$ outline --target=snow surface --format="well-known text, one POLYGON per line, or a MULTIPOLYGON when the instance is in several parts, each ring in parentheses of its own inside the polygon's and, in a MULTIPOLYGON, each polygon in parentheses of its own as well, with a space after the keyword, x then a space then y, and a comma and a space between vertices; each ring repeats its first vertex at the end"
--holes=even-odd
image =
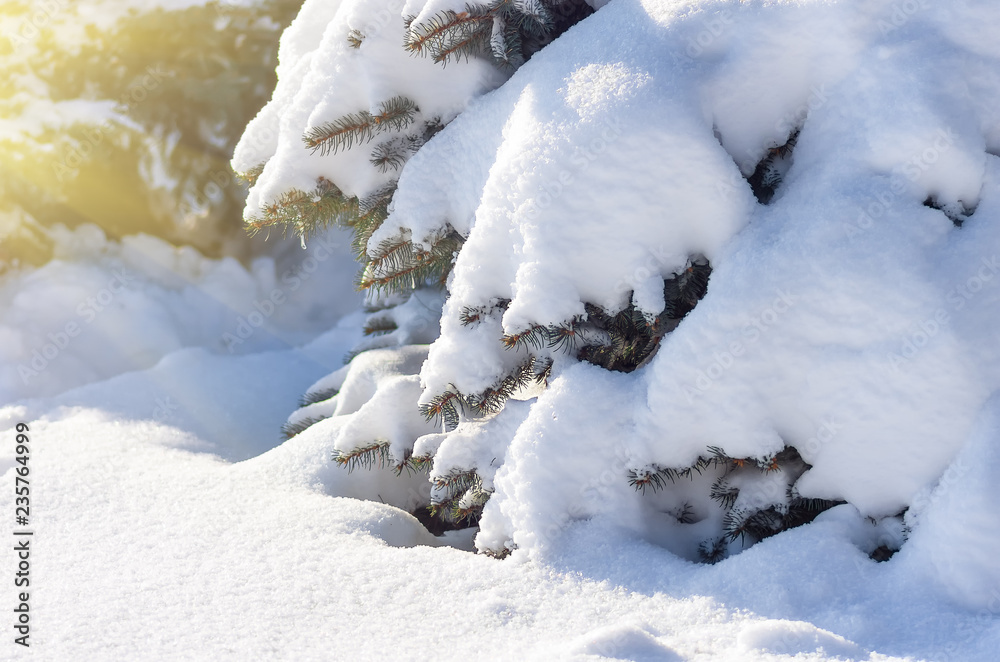
POLYGON ((127 371, 151 367, 167 354, 184 347, 203 347, 217 354, 241 354, 302 344, 325 330, 358 305, 362 298, 349 295, 356 270, 346 235, 336 230, 313 241, 309 249, 281 259, 258 257, 248 269, 232 258, 209 260, 190 247, 175 248, 163 240, 146 235, 128 236, 121 243, 107 240, 103 232, 91 224, 74 230, 54 227, 55 259, 39 269, 8 273, 0 282, 0 403, 21 397, 48 396, 127 371))
MULTIPOLYGON (((877 660, 990 661, 1000 643, 999 597, 978 611, 950 605, 934 591, 934 561, 909 554, 918 544, 914 539, 890 562, 877 565, 850 543, 852 516, 831 511, 812 524, 782 534, 716 566, 695 565, 599 519, 570 527, 547 562, 498 561, 438 544, 410 515, 380 503, 340 497, 361 477, 331 466, 326 438, 308 431, 279 446, 276 430, 299 394, 356 340, 351 320, 305 347, 243 356, 213 356, 198 348, 176 351, 148 370, 128 373, 51 398, 20 401, 0 408, 0 435, 11 440, 18 420, 31 425, 33 563, 31 573, 32 651, 43 659, 106 660, 331 660, 467 658, 550 660, 877 660)), ((927 500, 946 523, 955 499, 942 491, 927 500)), ((13 484, 13 443, 0 449, 4 483, 13 484)), ((996 440, 996 418, 983 424, 979 438, 996 440)), ((13 490, 1 491, 0 508, 12 511, 13 490)), ((971 484, 973 491, 989 479, 986 465, 971 484)), ((15 552, 5 547, 3 567, 12 567, 15 552)), ((2 595, 3 609, 12 610, 13 590, 2 595)), ((5 646, 4 659, 19 659, 5 646)))

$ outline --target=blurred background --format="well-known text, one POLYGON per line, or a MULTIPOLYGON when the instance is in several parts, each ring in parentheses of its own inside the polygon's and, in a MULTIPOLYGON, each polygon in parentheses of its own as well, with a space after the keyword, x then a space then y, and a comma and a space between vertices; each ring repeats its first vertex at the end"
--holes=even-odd
POLYGON ((86 222, 98 224, 112 239, 139 232, 194 246, 210 257, 229 254, 245 259, 261 247, 247 238, 240 225, 244 191, 231 175, 228 161, 244 126, 271 97, 279 36, 301 5, 295 0, 195 3, 190 0, 3 0, 0 11, 0 66, 4 72, 0 91, 0 268, 46 262, 53 254, 49 229, 58 223, 72 228, 86 222))
POLYGON ((175 349, 196 346, 220 353, 242 353, 307 343, 360 303, 351 285, 356 270, 345 238, 336 230, 302 250, 298 239, 247 235, 241 220, 245 188, 233 175, 228 162, 245 126, 268 101, 274 88, 279 38, 302 4, 297 0, 1 0, 0 5, 0 269, 0 400, 49 395, 129 370, 147 368, 175 349))

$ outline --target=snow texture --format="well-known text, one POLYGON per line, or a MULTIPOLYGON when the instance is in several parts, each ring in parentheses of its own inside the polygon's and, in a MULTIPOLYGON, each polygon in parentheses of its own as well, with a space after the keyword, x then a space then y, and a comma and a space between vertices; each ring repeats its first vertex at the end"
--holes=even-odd
POLYGON ((847 500, 868 517, 897 514, 935 484, 962 448, 987 400, 1000 386, 1000 365, 995 347, 1000 201, 1000 56, 989 30, 1000 30, 1000 14, 991 3, 967 2, 946 9, 922 2, 682 3, 620 0, 574 28, 519 70, 503 88, 479 100, 429 143, 403 171, 392 214, 368 246, 405 231, 426 244, 447 222, 468 238, 456 262, 437 340, 421 373, 426 398, 450 387, 472 394, 492 385, 520 359, 496 342, 500 335, 581 316, 584 302, 618 311, 631 299, 648 312, 662 305, 658 286, 695 254, 706 255, 714 267, 706 298, 663 343, 651 365, 626 379, 580 365, 565 369, 516 434, 484 518, 481 542, 509 540, 523 550, 542 549, 547 521, 606 516, 645 528, 642 499, 622 483, 602 489, 600 500, 584 496, 615 456, 624 469, 689 466, 712 445, 735 457, 765 457, 793 445, 811 467, 795 486, 806 497, 847 500), (785 177, 770 205, 757 204, 745 179, 767 153, 783 144, 800 129, 785 177), (500 318, 472 327, 461 324, 460 310, 500 299, 512 301, 500 318), (572 470, 564 458, 571 442, 572 470))
POLYGON ((418 110, 411 126, 420 134, 426 122, 448 122, 461 112, 473 96, 500 84, 505 78, 487 63, 477 59, 452 63, 447 69, 427 58, 413 56, 401 46, 404 24, 403 2, 373 3, 366 0, 308 0, 283 37, 279 52, 278 83, 271 101, 251 123, 236 149, 232 164, 236 172, 247 172, 267 162, 264 170, 249 193, 245 217, 255 217, 289 190, 312 192, 321 177, 336 184, 346 195, 364 198, 377 192, 396 177, 391 168, 383 172, 371 166, 372 148, 344 149, 328 154, 307 151, 302 138, 312 129, 362 111, 378 114, 382 104, 400 95, 415 103, 418 110), (352 47, 348 39, 354 30, 364 38, 358 48, 352 47))
MULTIPOLYGON (((275 431, 299 393, 330 369, 324 358, 344 352, 357 340, 348 323, 302 348, 240 356, 212 356, 200 349, 178 350, 152 369, 125 374, 51 398, 19 401, 0 407, 0 435, 10 439, 17 421, 30 422, 32 519, 39 551, 31 568, 32 649, 47 659, 100 660, 243 660, 247 659, 344 660, 432 659, 446 649, 454 658, 550 660, 823 660, 991 662, 1000 643, 997 600, 975 609, 950 605, 934 589, 934 568, 906 556, 916 539, 887 564, 874 564, 849 541, 855 520, 831 516, 773 538, 715 566, 692 565, 606 521, 591 520, 569 528, 548 562, 498 561, 445 546, 405 513, 367 497, 371 476, 331 466, 327 436, 310 429, 279 446, 275 431), (447 627, 430 626, 421 613, 445 614, 447 627)), ((0 447, 2 481, 13 483, 14 444, 0 447)), ((13 490, 0 492, 0 509, 13 510, 13 490)), ((979 438, 996 440, 995 412, 979 438)), ((946 496, 934 494, 924 512, 946 505, 946 496)), ((12 544, 1 554, 6 568, 16 562, 12 544)), ((12 593, 1 598, 6 609, 14 609, 12 593)))
MULTIPOLYGON (((237 329, 283 281, 273 261, 245 268, 137 236, 116 245, 88 227, 67 234, 64 254, 41 269, 7 273, 0 282, 1 435, 9 440, 18 421, 30 423, 33 515, 40 553, 32 570, 33 646, 51 659, 360 659, 462 657, 497 659, 994 661, 1000 640, 996 464, 1000 435, 1000 355, 996 341, 1000 228, 1000 8, 985 0, 936 5, 918 0, 743 2, 615 0, 548 46, 498 90, 479 97, 406 165, 385 234, 406 228, 421 242, 447 222, 468 237, 449 286, 440 339, 429 348, 372 349, 349 370, 334 368, 359 337, 360 314, 302 346, 333 317, 331 287, 272 313, 273 324, 241 338, 237 329), (501 333, 576 315, 584 302, 621 308, 631 290, 642 308, 657 307, 656 286, 693 253, 705 254, 714 267, 707 295, 643 368, 629 375, 563 360, 544 393, 513 402, 485 426, 468 420, 446 436, 398 413, 425 392, 490 385, 513 361, 497 344, 501 333), (765 457, 792 444, 812 467, 795 485, 803 494, 850 501, 714 565, 692 565, 683 525, 673 525, 623 478, 630 468, 689 465, 712 444, 740 457, 765 457), (427 501, 430 483, 388 470, 347 472, 330 461, 331 450, 373 432, 391 443, 422 434, 414 448, 436 454, 435 471, 475 466, 493 488, 475 544, 479 549, 517 548, 504 562, 469 553, 468 533, 434 537, 402 509, 427 501), (769 206, 756 203, 744 176, 801 127, 785 177, 769 206), (282 444, 276 433, 301 392, 340 391, 310 406, 324 419, 282 444), (459 308, 509 298, 508 311, 471 328, 458 326, 459 308), (885 564, 871 561, 869 552, 906 534, 883 517, 907 508, 908 542, 885 564), (48 344, 57 350, 33 383, 18 371, 48 344), (243 341, 230 356, 223 338, 230 332, 243 341), (300 333, 282 343, 279 322, 300 333)), ((237 163, 270 158, 256 200, 334 173, 355 193, 374 183, 336 159, 302 159, 301 132, 310 122, 380 104, 387 75, 410 71, 428 98, 441 91, 429 62, 397 58, 399 24, 367 41, 372 59, 346 51, 346 34, 376 16, 373 2, 310 3, 282 42, 282 88, 249 131, 237 163), (340 80, 333 60, 372 71, 340 80)), ((449 70, 437 103, 453 112, 488 88, 474 64, 449 70)), ((14 481, 14 445, 2 444, 0 463, 6 485, 14 481)), ((326 261, 313 254, 313 270, 292 272, 306 293, 307 280, 326 261)), ((12 512, 14 493, 2 490, 0 510, 12 512)))
POLYGON ((150 367, 167 354, 184 347, 204 347, 214 353, 241 354, 298 345, 319 334, 357 306, 360 299, 342 294, 350 291, 355 269, 346 235, 338 231, 312 241, 309 250, 280 260, 270 257, 257 258, 248 269, 232 258, 209 260, 190 247, 175 248, 163 240, 146 235, 128 236, 120 242, 109 241, 96 226, 83 225, 74 230, 54 227, 55 259, 37 270, 13 271, 0 282, 0 403, 20 397, 47 396, 127 371, 150 367))

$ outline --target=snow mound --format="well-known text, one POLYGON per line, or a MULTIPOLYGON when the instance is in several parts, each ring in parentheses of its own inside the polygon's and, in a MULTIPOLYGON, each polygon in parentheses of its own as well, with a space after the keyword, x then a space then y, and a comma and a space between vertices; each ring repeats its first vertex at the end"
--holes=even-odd
POLYGON ((994 616, 1000 612, 1000 566, 996 561, 1000 552, 1000 531, 995 509, 1000 490, 996 477, 1000 466, 1000 395, 994 395, 970 434, 968 442, 934 488, 919 495, 911 512, 915 531, 904 558, 925 573, 947 596, 984 615, 994 616))
POLYGON ((663 644, 643 628, 631 625, 618 625, 600 628, 582 638, 572 651, 580 660, 595 656, 599 659, 628 660, 635 662, 679 662, 684 659, 669 647, 663 644))
POLYGON ((356 299, 339 295, 349 290, 354 270, 346 240, 336 231, 289 259, 257 258, 248 269, 232 258, 209 260, 190 247, 177 248, 160 239, 146 235, 127 236, 121 242, 109 241, 97 227, 85 224, 72 231, 54 227, 55 259, 41 268, 6 273, 0 281, 0 401, 51 395, 124 372, 149 367, 171 352, 184 347, 204 347, 215 353, 240 354, 299 345, 317 336, 358 304, 356 299))
POLYGON ((748 652, 755 650, 781 655, 795 655, 811 653, 821 653, 827 658, 850 660, 867 660, 870 656, 855 644, 839 636, 806 623, 786 621, 764 621, 746 626, 738 635, 738 642, 741 649, 748 652))

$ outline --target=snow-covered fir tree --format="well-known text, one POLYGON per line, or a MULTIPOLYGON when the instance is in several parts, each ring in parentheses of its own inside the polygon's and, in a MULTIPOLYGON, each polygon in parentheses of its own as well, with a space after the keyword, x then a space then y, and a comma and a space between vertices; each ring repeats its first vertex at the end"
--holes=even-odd
POLYGON ((501 557, 518 548, 541 554, 574 520, 604 517, 687 558, 713 562, 833 508, 852 523, 856 545, 880 561, 902 545, 923 485, 941 475, 967 432, 951 426, 955 412, 976 410, 999 385, 947 360, 981 320, 951 285, 982 268, 977 210, 996 190, 1000 86, 991 72, 1000 54, 969 46, 934 9, 899 17, 891 2, 843 2, 805 9, 751 2, 731 3, 708 19, 684 4, 655 0, 603 2, 411 0, 399 6, 368 0, 308 1, 282 39, 277 89, 239 144, 232 165, 251 186, 244 218, 253 231, 279 225, 304 237, 334 223, 351 229, 371 307, 366 341, 344 368, 315 384, 289 419, 285 434, 328 437, 333 460, 369 478, 354 495, 384 500, 412 512, 435 531, 478 528, 475 548, 501 557), (904 74, 921 48, 943 53, 919 80, 904 74), (832 29, 849 32, 860 14, 876 27, 839 42, 811 38, 832 29), (961 109, 962 122, 937 102, 942 93, 961 109), (960 328, 943 319, 964 310, 960 328), (913 264, 937 264, 914 275, 913 264))

